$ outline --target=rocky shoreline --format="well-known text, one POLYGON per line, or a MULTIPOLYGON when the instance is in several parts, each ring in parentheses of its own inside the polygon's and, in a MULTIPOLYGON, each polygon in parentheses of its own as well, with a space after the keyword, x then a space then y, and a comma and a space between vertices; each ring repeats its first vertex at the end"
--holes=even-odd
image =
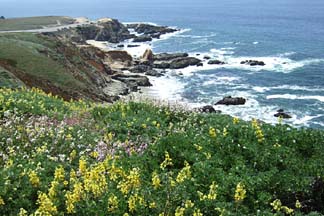
MULTIPOLYGON (((180 31, 180 29, 171 28, 166 26, 158 26, 144 23, 124 24, 115 19, 103 18, 98 21, 72 28, 58 30, 57 32, 43 33, 45 36, 58 38, 59 40, 72 43, 77 46, 87 47, 100 50, 101 55, 91 56, 100 61, 107 69, 106 73, 108 82, 101 85, 103 94, 110 99, 107 101, 114 101, 133 92, 138 92, 141 87, 151 87, 150 77, 160 77, 165 75, 167 70, 173 70, 182 69, 191 66, 201 67, 205 64, 210 65, 226 65, 227 63, 221 60, 206 56, 201 59, 197 58, 200 54, 196 54, 196 57, 191 56, 187 53, 155 53, 150 49, 146 49, 144 53, 140 56, 134 56, 124 50, 126 46, 123 42, 128 41, 127 48, 138 47, 141 43, 145 43, 159 39, 163 35, 180 31), (117 44, 112 48, 108 48, 107 44, 117 44)), ((227 96, 213 105, 244 105, 248 99, 237 97, 227 96)), ((248 59, 239 63, 252 67, 257 66, 261 67, 266 65, 263 61, 248 59)), ((214 109, 212 105, 208 105, 196 109, 201 112, 207 112, 217 113, 222 112, 214 109)), ((290 115, 279 111, 274 117, 290 118, 290 115)))

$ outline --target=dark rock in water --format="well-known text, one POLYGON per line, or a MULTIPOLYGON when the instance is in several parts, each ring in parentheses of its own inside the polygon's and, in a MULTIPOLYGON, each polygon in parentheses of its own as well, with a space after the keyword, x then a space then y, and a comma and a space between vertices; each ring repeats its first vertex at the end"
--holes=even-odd
POLYGON ((162 69, 166 69, 170 68, 170 63, 168 62, 160 62, 158 63, 154 62, 153 67, 155 68, 162 69))
POLYGON ((206 60, 208 60, 212 58, 209 56, 206 56, 202 57, 206 60))
POLYGON ((178 30, 174 29, 164 26, 159 26, 147 24, 140 23, 142 24, 129 24, 125 27, 129 28, 133 28, 135 31, 136 32, 140 34, 151 35, 155 35, 157 38, 157 35, 159 35, 158 37, 163 34, 170 33, 177 31, 178 30))
POLYGON ((112 79, 118 80, 125 83, 129 86, 133 88, 137 86, 152 86, 152 85, 149 81, 149 79, 145 76, 135 75, 117 74, 112 76, 112 79))
POLYGON ((285 113, 283 109, 279 109, 277 112, 279 113, 274 114, 275 117, 279 117, 284 119, 288 119, 293 117, 287 113, 285 113))
POLYGON ((225 62, 218 60, 212 60, 208 61, 208 64, 216 64, 221 65, 225 64, 225 62))
POLYGON ((183 57, 187 57, 189 56, 188 53, 162 53, 154 55, 154 61, 167 61, 177 58, 183 57))
POLYGON ((189 66, 193 66, 198 64, 202 61, 201 60, 193 57, 185 57, 183 58, 177 58, 171 61, 170 65, 170 69, 179 69, 184 68, 189 66))
POLYGON ((154 55, 151 49, 146 49, 141 59, 141 61, 146 62, 152 63, 154 59, 154 55))
POLYGON ((139 47, 141 45, 135 44, 131 44, 127 45, 128 48, 139 47))
POLYGON ((121 44, 116 46, 119 48, 122 48, 126 46, 123 44, 121 44))
POLYGON ((133 42, 143 42, 152 41, 152 38, 149 36, 142 35, 144 36, 139 36, 133 39, 133 42))
POLYGON ((263 66, 266 64, 262 61, 254 60, 244 60, 246 61, 241 61, 240 64, 244 64, 252 66, 263 66))
POLYGON ((151 67, 147 65, 139 64, 141 65, 137 65, 129 69, 132 73, 144 73, 149 70, 151 69, 151 67))
POLYGON ((197 53, 196 56, 200 56, 200 53, 197 53))
POLYGON ((159 77, 163 76, 164 75, 155 70, 147 70, 149 71, 145 72, 145 75, 159 77))
POLYGON ((246 103, 246 99, 241 97, 234 97, 229 96, 225 97, 221 100, 216 103, 215 105, 244 105, 246 103))
POLYGON ((213 106, 209 105, 208 105, 198 108, 198 111, 204 113, 221 113, 221 111, 217 110, 214 109, 213 106))
POLYGON ((203 66, 203 62, 202 64, 201 62, 196 65, 198 67, 199 67, 203 66))

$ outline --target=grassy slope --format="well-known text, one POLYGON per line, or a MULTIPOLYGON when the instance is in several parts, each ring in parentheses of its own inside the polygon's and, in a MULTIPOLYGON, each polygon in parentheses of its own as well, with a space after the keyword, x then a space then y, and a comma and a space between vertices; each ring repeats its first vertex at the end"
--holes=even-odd
POLYGON ((244 122, 225 115, 191 113, 145 103, 117 103, 109 106, 87 105, 82 102, 69 103, 34 91, 9 91, 0 89, 0 115, 4 117, 0 132, 1 153, 0 164, 0 197, 5 204, 0 209, 2 215, 15 215, 21 207, 30 214, 40 209, 36 199, 43 191, 49 198, 49 202, 56 206, 56 210, 47 206, 46 210, 55 215, 57 211, 65 215, 73 207, 76 215, 123 215, 126 211, 133 215, 173 215, 175 211, 184 210, 187 216, 199 211, 207 215, 255 215, 272 215, 276 212, 269 203, 277 199, 281 200, 282 205, 278 207, 278 215, 285 215, 291 207, 298 216, 313 211, 312 215, 319 215, 324 212, 324 168, 324 131, 309 129, 296 129, 280 124, 276 126, 254 122, 244 122), (120 158, 108 159, 103 162, 101 157, 113 153, 120 158), (63 167, 65 171, 64 177, 58 177, 58 167, 63 167), (118 201, 117 208, 112 208, 113 202, 109 199, 114 196, 118 201), (152 183, 153 172, 160 181, 160 185, 155 181, 156 188, 152 183), (39 182, 31 177, 31 171, 35 171, 39 182), (218 186, 216 190, 209 187, 214 181, 218 186), (242 199, 235 201, 235 190, 242 199), (167 151, 172 161, 165 161, 167 151), (297 200, 301 203, 301 209, 295 207, 297 200), (73 177, 71 170, 78 171, 78 175, 73 177), (185 205, 187 199, 195 205, 185 205), (74 189, 78 182, 80 191, 74 189), (54 192, 50 187, 56 184, 54 192), (243 189, 238 189, 239 182, 243 189), (67 181, 64 185, 63 178, 67 181))
POLYGON ((20 18, 4 19, 0 19, 0 31, 24 30, 35 29, 40 29, 46 26, 57 25, 59 21, 62 25, 67 24, 71 24, 75 21, 74 20, 73 18, 58 16, 44 16, 40 17, 32 17, 20 18))
POLYGON ((22 82, 16 77, 11 73, 2 67, 0 65, 0 86, 10 88, 16 88, 22 86, 24 86, 23 82, 22 82))
POLYGON ((16 68, 23 71, 28 74, 45 79, 50 80, 55 84, 59 86, 69 86, 77 88, 83 85, 75 79, 60 63, 51 59, 40 53, 40 51, 45 50, 49 50, 56 45, 55 44, 45 40, 32 33, 10 33, 6 34, 0 34, 0 60, 10 60, 11 64, 16 68))

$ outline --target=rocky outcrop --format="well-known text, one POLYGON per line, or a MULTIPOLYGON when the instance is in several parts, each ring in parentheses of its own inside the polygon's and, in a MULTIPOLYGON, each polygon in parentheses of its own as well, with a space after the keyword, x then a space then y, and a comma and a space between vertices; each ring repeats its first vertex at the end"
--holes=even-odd
POLYGON ((189 66, 193 66, 198 64, 202 61, 201 60, 194 57, 184 57, 182 58, 177 58, 171 61, 170 65, 170 69, 178 69, 185 68, 189 66))
POLYGON ((284 111, 283 109, 279 109, 276 114, 274 114, 275 117, 279 117, 285 119, 289 119, 293 117, 289 114, 285 112, 284 111))
POLYGON ((188 57, 189 56, 188 53, 161 53, 159 54, 155 54, 154 57, 154 61, 168 61, 178 58, 188 57))
POLYGON ((5 19, 5 17, 4 16, 0 16, 0 19, 5 19))
POLYGON ((217 110, 215 110, 213 106, 209 105, 208 105, 198 108, 197 109, 198 112, 205 113, 221 113, 221 111, 217 110))
POLYGON ((202 57, 206 60, 208 60, 212 58, 209 56, 206 56, 202 57))
POLYGON ((244 64, 252 66, 265 66, 265 63, 263 61, 253 60, 244 60, 246 61, 241 61, 240 64, 244 64))
POLYGON ((152 41, 152 38, 150 36, 142 35, 144 36, 139 36, 134 38, 133 41, 134 42, 145 42, 152 41))
POLYGON ((121 42, 127 39, 134 38, 136 35, 131 34, 125 26, 116 19, 110 19, 102 19, 102 21, 98 21, 96 24, 92 24, 84 25, 73 28, 66 29, 62 29, 56 32, 49 34, 54 34, 64 39, 73 41, 77 43, 84 44, 87 40, 106 41, 112 43, 116 43, 121 42))
POLYGON ((127 47, 130 48, 139 47, 141 45, 135 44, 128 44, 127 47))
POLYGON ((152 69, 153 68, 147 65, 139 64, 140 65, 136 65, 129 69, 131 71, 129 72, 136 73, 143 73, 147 72, 147 71, 152 69))
POLYGON ((133 59, 131 55, 126 51, 118 50, 113 50, 106 52, 105 59, 105 60, 111 67, 112 68, 118 70, 118 69, 122 69, 130 67, 132 64, 133 59))
POLYGON ((216 103, 215 105, 244 105, 246 103, 246 99, 241 97, 234 97, 229 96, 225 97, 221 100, 216 103))
POLYGON ((157 71, 152 69, 153 70, 149 70, 145 72, 145 75, 159 77, 163 76, 163 74, 157 71))
POLYGON ((208 61, 208 64, 214 64, 221 65, 225 64, 225 62, 218 60, 212 60, 208 61))
POLYGON ((141 24, 129 24, 125 26, 128 28, 132 28, 136 32, 139 34, 142 34, 147 35, 153 38, 158 38, 162 35, 167 33, 171 33, 177 31, 177 29, 170 28, 166 26, 159 26, 147 24, 139 23, 141 24))
POLYGON ((142 57, 141 58, 141 62, 143 62, 152 63, 154 60, 154 55, 151 49, 146 49, 142 57))
POLYGON ((174 54, 166 53, 160 53, 162 54, 158 54, 154 55, 153 62, 153 66, 154 68, 165 69, 179 69, 184 68, 189 66, 198 65, 201 63, 201 60, 194 57, 189 57, 187 53, 172 53, 174 54))
POLYGON ((135 75, 121 74, 117 74, 112 76, 112 79, 118 80, 124 83, 128 86, 129 86, 132 91, 136 91, 138 86, 144 86, 142 87, 148 86, 152 86, 152 85, 149 81, 149 79, 145 76, 135 75))

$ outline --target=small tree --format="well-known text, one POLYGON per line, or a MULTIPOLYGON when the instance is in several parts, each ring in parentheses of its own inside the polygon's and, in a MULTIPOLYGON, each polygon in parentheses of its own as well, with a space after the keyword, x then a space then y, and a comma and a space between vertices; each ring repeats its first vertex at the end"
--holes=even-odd
POLYGON ((5 17, 4 16, 0 16, 0 19, 5 19, 5 17))

